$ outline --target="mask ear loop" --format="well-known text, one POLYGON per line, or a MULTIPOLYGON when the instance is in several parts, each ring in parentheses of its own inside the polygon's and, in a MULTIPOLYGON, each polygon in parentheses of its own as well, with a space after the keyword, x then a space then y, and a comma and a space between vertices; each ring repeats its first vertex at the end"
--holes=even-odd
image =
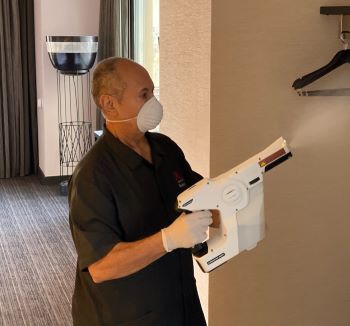
MULTIPOLYGON (((104 121, 115 123, 121 122, 120 123, 129 121, 133 120, 137 118, 137 116, 131 118, 119 120, 113 120, 107 119, 105 115, 104 115, 102 111, 101 112, 101 113, 103 117, 106 120, 104 121)), ((112 94, 111 96, 113 96, 112 94)))
POLYGON ((125 122, 130 121, 138 118, 137 117, 137 116, 132 118, 120 120, 110 120, 105 118, 106 121, 109 122, 117 123, 120 122, 125 122))
MULTIPOLYGON (((102 114, 103 116, 106 121, 109 122, 115 123, 122 122, 120 123, 130 121, 138 118, 138 115, 137 115, 134 117, 126 119, 120 120, 110 120, 105 117, 103 113, 102 114)), ((144 106, 146 103, 150 102, 155 99, 157 102, 158 100, 154 97, 156 96, 153 96, 145 102, 141 108, 140 112, 144 106)))

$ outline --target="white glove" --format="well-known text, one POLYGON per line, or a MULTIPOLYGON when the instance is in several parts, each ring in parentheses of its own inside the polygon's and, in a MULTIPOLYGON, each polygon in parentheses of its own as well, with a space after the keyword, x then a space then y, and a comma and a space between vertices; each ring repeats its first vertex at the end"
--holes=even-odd
POLYGON ((162 239, 164 248, 168 252, 178 248, 190 248, 199 243, 202 243, 207 237, 207 233, 208 227, 212 222, 212 213, 209 211, 197 211, 192 213, 186 214, 184 213, 179 216, 171 225, 166 228, 162 229, 162 239))

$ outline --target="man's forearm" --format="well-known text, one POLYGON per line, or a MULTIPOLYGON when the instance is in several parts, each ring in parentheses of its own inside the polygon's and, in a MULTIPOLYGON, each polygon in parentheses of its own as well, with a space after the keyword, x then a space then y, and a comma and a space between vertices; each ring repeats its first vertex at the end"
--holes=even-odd
POLYGON ((151 236, 141 240, 133 242, 123 242, 119 243, 104 257, 88 267, 88 269, 92 278, 95 283, 100 283, 109 280, 120 278, 136 272, 147 266, 164 255, 166 252, 163 245, 161 231, 151 236))

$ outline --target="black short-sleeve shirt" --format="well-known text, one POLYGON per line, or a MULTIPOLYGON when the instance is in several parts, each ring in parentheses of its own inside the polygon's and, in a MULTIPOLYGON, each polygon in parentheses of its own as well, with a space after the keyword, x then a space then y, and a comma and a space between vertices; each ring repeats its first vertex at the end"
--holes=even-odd
POLYGON ((158 232, 173 222, 180 214, 174 209, 177 195, 202 178, 200 175, 192 171, 181 150, 170 138, 158 133, 146 133, 151 149, 153 163, 151 164, 117 139, 107 129, 77 166, 69 184, 70 227, 78 255, 75 286, 72 310, 74 325, 79 326, 111 325, 156 326, 199 326, 206 325, 198 296, 193 270, 192 256, 190 249, 178 249, 168 253, 138 272, 125 277, 97 284, 93 282, 87 267, 103 257, 119 242, 127 242, 139 240, 158 232))

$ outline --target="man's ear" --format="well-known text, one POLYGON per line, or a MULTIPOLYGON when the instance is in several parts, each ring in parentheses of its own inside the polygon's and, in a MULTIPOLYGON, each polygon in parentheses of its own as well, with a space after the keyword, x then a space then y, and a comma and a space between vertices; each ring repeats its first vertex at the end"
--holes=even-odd
POLYGON ((116 107, 116 102, 111 95, 101 95, 99 100, 100 108, 101 109, 103 113, 111 113, 116 107))

